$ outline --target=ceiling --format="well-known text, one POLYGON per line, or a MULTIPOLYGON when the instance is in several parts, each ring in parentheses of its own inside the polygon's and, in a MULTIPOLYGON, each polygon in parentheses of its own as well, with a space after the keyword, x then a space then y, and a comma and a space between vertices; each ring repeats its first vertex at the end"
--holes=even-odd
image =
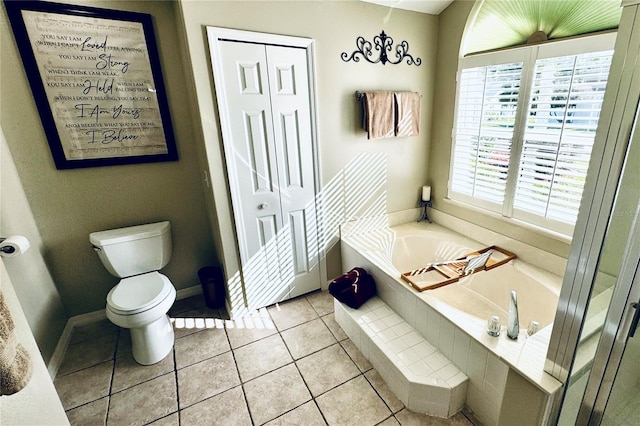
POLYGON ((437 15, 443 11, 447 6, 453 2, 453 0, 361 0, 363 1, 380 5, 401 9, 409 10, 428 14, 437 15))

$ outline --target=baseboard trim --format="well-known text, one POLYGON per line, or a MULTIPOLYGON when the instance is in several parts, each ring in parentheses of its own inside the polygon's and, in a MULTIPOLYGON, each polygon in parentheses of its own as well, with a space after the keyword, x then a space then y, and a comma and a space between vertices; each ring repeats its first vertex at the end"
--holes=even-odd
POLYGON ((202 286, 198 285, 196 286, 188 287, 183 289, 177 290, 177 292, 176 299, 179 300, 197 295, 202 294, 203 290, 202 291, 202 286))
POLYGON ((48 371, 52 381, 56 376, 65 354, 68 347, 70 343, 74 325, 68 320, 59 339, 51 358, 47 366, 48 371))
MULTIPOLYGON (((106 309, 100 310, 78 315, 69 318, 61 335, 47 367, 50 376, 52 380, 55 378, 70 344, 74 328, 90 324, 106 319, 106 309)), ((176 295, 176 300, 180 300, 186 298, 202 294, 202 287, 199 285, 177 290, 176 295)))

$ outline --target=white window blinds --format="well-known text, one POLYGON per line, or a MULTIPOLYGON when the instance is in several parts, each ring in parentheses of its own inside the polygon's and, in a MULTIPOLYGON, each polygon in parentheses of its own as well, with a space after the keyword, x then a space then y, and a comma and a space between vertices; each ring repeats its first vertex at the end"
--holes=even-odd
POLYGON ((524 135, 514 202, 514 216, 533 221, 532 215, 573 225, 576 221, 605 89, 613 51, 592 53, 543 59, 536 61, 524 135))
POLYGON ((449 183, 449 198, 568 235, 572 233, 577 216, 609 72, 615 33, 582 39, 478 55, 462 59, 458 76, 458 87, 449 183))
POLYGON ((492 66, 471 68, 462 70, 460 77, 455 135, 455 148, 453 158, 453 168, 455 172, 452 177, 451 189, 466 198, 475 199, 485 203, 486 207, 499 211, 504 200, 505 188, 518 101, 523 63, 519 62, 492 66))

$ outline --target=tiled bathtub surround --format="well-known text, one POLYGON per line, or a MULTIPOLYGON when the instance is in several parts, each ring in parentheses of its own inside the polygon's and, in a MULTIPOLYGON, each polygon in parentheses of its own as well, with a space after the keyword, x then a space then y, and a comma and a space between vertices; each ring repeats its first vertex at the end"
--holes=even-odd
POLYGON ((373 364, 399 399, 411 410, 445 418, 452 416, 463 408, 466 395, 467 378, 457 367, 430 344, 379 298, 375 296, 356 310, 345 306, 336 300, 334 306, 336 320, 360 350, 373 364))
POLYGON ((158 364, 140 367, 132 358, 128 333, 115 327, 107 320, 75 330, 55 384, 72 425, 138 425, 151 423, 155 425, 198 425, 209 424, 234 425, 418 425, 473 425, 461 412, 447 421, 409 411, 393 394, 380 376, 335 321, 333 311, 333 298, 326 292, 317 292, 269 308, 238 321, 225 320, 227 314, 206 308, 200 296, 176 302, 170 313, 175 325, 176 340, 173 352, 158 364))
POLYGON ((534 415, 541 419, 551 400, 551 396, 560 389, 561 384, 552 377, 544 372, 544 363, 552 326, 546 327, 527 339, 526 328, 521 328, 520 336, 517 341, 508 340, 503 321, 503 333, 498 337, 491 337, 486 332, 486 319, 479 319, 463 313, 439 301, 427 291, 418 293, 400 279, 400 274, 391 265, 389 258, 390 249, 393 245, 393 231, 382 230, 383 241, 377 241, 369 234, 343 236, 341 244, 342 263, 345 271, 357 266, 365 269, 374 276, 379 296, 387 305, 465 374, 469 378, 465 406, 484 424, 497 425, 514 406, 513 402, 504 403, 511 396, 507 390, 511 373, 515 375, 511 382, 534 389, 533 393, 538 400, 538 408, 534 415), (518 380, 524 376, 524 381, 518 380))

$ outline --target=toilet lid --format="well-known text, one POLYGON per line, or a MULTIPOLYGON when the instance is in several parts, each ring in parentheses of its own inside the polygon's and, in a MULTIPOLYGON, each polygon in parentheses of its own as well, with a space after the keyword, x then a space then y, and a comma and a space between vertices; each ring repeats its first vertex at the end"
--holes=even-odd
POLYGON ((130 315, 147 310, 157 305, 165 299, 171 292, 172 285, 168 278, 158 272, 153 272, 126 278, 120 281, 109 293, 107 297, 107 303, 111 310, 115 312, 130 315))

